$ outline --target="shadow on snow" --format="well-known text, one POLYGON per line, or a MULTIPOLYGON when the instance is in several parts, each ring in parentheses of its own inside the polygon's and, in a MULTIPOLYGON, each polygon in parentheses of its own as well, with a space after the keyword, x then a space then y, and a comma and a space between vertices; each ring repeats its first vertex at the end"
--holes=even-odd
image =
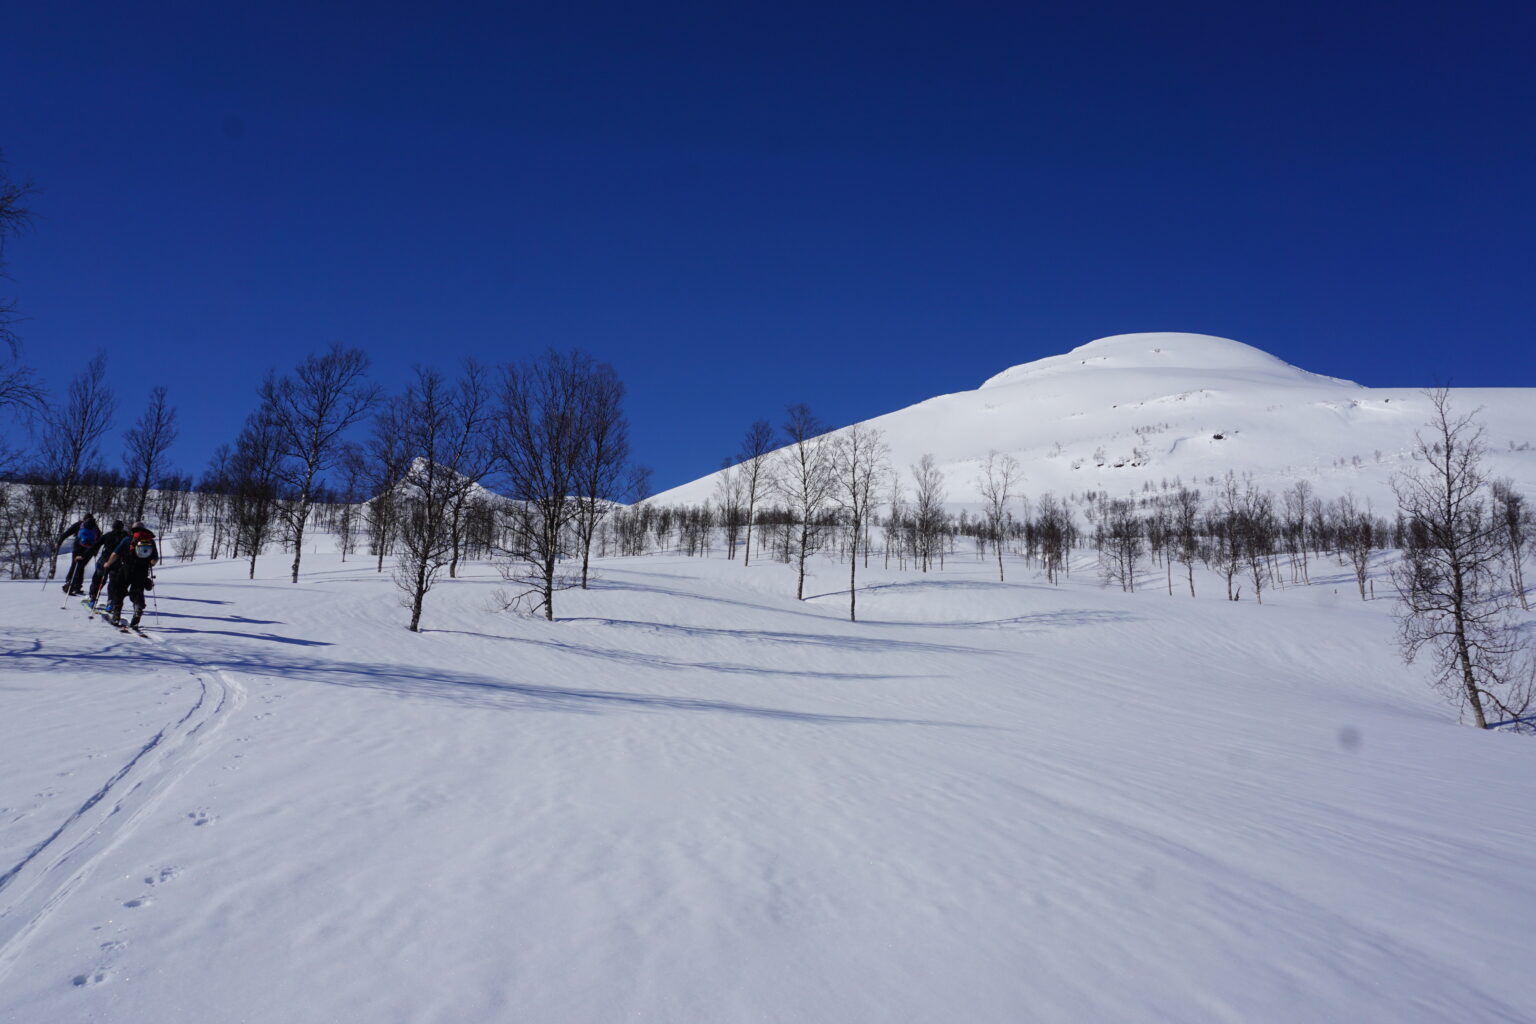
MULTIPOLYGON (((596 714, 615 711, 716 713, 806 724, 841 725, 884 724, 964 728, 988 728, 970 723, 824 713, 761 706, 730 701, 670 695, 619 692, 535 684, 413 665, 324 660, 279 652, 243 653, 227 650, 205 650, 198 653, 197 663, 203 669, 375 691, 404 699, 424 700, 466 708, 506 711, 533 711, 596 714)), ((118 666, 148 667, 171 663, 153 644, 114 644, 93 652, 49 653, 38 645, 28 650, 11 651, 1 662, 9 670, 37 672, 63 671, 83 663, 109 662, 118 666)))

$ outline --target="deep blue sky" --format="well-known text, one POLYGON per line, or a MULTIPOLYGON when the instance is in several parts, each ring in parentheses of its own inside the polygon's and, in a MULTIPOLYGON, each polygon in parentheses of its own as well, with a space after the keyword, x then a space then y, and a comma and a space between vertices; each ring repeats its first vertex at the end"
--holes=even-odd
POLYGON ((978 384, 999 370, 1117 332, 1182 329, 1243 339, 1302 367, 1375 385, 1536 385, 1531 335, 1536 233, 1536 4, 1410 3, 800 4, 9 4, 0 38, 0 144, 13 175, 37 182, 36 228, 8 248, 12 293, 26 311, 25 350, 57 387, 99 347, 107 347, 127 426, 153 383, 167 383, 184 423, 179 464, 197 474, 215 445, 236 433, 261 375, 338 340, 367 348, 382 382, 396 387, 414 361, 450 367, 463 354, 503 362, 549 347, 580 347, 615 365, 627 384, 638 459, 655 466, 658 490, 715 469, 750 421, 802 400, 835 425, 978 384))

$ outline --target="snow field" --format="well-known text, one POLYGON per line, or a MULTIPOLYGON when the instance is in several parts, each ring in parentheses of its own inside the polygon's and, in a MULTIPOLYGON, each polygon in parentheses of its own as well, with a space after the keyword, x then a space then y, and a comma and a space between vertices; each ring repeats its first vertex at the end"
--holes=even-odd
POLYGON ((0 826, 0 873, 40 842, 201 693, 198 677, 235 693, 203 732, 171 750, 141 814, 106 818, 58 900, 30 907, 24 935, 5 942, 15 919, 0 915, 0 1020, 141 1022, 756 1021, 1519 1021, 1536 1017, 1524 964, 1536 894, 1533 750, 1527 739, 1464 728, 1391 646, 1390 601, 1360 602, 1350 574, 1232 604, 1203 576, 1198 600, 1149 576, 1136 595, 1101 588, 1086 569, 1050 588, 1015 561, 1000 585, 993 564, 952 557, 942 573, 868 571, 857 624, 846 622, 845 567, 824 562, 801 604, 786 566, 664 556, 603 560, 594 590, 559 594, 555 624, 492 611, 500 578, 484 565, 429 594, 422 636, 409 635, 388 576, 320 554, 296 587, 275 554, 246 582, 239 562, 165 566, 156 645, 59 611, 37 584, 0 584, 8 632, 0 648, 0 826))

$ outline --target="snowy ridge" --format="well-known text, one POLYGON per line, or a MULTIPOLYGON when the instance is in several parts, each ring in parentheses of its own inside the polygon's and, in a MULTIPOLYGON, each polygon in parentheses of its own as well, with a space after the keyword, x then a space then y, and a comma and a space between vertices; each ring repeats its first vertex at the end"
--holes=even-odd
MULTIPOLYGON (((1024 466, 1024 491, 1033 496, 1104 491, 1118 498, 1178 482, 1201 488, 1230 470, 1250 475, 1275 491, 1303 478, 1325 499, 1351 492, 1383 509, 1391 505, 1390 476, 1407 464, 1414 433, 1428 418, 1429 406, 1420 389, 1376 389, 1303 370, 1242 342, 1196 334, 1151 333, 1112 336, 995 374, 975 390, 942 396, 866 421, 886 434, 894 467, 903 472, 927 452, 945 473, 951 503, 962 506, 980 501, 974 482, 989 451, 1013 454, 1024 466)), ((1453 404, 1466 412, 1482 408, 1493 476, 1509 476, 1527 490, 1536 490, 1536 388, 1453 389, 1453 404)), ((714 499, 716 473, 654 496, 658 503, 697 503, 714 499)))

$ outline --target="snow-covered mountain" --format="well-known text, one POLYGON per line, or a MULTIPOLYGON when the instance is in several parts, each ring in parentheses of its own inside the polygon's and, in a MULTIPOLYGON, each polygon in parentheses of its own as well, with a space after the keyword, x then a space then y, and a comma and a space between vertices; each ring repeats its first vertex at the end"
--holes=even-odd
MULTIPOLYGON (((991 451, 1013 454, 1023 464, 1025 492, 1063 495, 1101 490, 1120 496, 1178 480, 1197 487, 1233 469, 1277 489, 1296 479, 1307 479, 1324 498, 1350 491, 1383 507, 1391 504, 1390 475, 1407 463, 1414 433, 1426 422, 1430 407, 1420 388, 1377 389, 1303 370, 1242 342, 1198 334, 1140 333, 1101 338, 1065 353, 1008 368, 972 391, 945 395, 866 421, 884 432, 896 468, 904 471, 925 453, 933 455, 946 476, 949 497, 955 504, 975 503, 978 468, 991 451)), ((1481 407, 1493 476, 1510 476, 1527 491, 1536 489, 1536 388, 1453 389, 1453 407, 1469 412, 1481 407)), ((660 503, 696 503, 714 498, 715 473, 655 496, 660 503)))

